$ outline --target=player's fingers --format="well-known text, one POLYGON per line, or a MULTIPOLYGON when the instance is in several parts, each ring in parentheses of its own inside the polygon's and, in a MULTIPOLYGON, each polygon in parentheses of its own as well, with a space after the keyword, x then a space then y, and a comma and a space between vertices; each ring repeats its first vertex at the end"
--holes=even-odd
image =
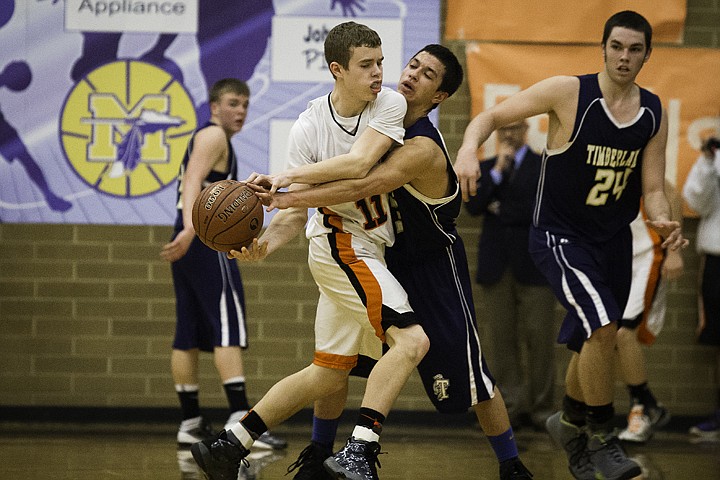
POLYGON ((253 183, 247 183, 246 186, 256 193, 261 192, 259 193, 266 192, 266 190, 263 186, 253 183))
POLYGON ((475 196, 477 193, 477 177, 475 177, 471 179, 468 179, 468 192, 469 196, 475 196))
POLYGON ((264 206, 266 206, 270 205, 273 199, 273 196, 266 192, 255 192, 256 197, 257 197, 264 206))
POLYGON ((460 180, 460 184, 462 195, 463 201, 469 201, 470 197, 475 195, 475 191, 471 190, 471 183, 465 176, 460 180))

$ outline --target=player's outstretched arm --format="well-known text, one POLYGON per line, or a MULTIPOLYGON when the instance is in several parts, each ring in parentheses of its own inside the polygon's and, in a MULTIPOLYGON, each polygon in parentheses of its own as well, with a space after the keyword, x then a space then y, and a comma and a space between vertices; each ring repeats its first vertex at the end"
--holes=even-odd
POLYGON ((294 207, 312 208, 354 201, 374 195, 386 193, 413 181, 421 175, 431 171, 433 162, 441 162, 445 165, 445 157, 437 145, 427 137, 417 137, 406 142, 404 146, 394 150, 385 161, 374 166, 365 178, 341 180, 317 185, 312 188, 287 192, 278 192, 274 194, 258 192, 258 195, 270 211, 275 208, 282 209, 294 207))
POLYGON ((273 194, 279 189, 295 184, 320 184, 342 179, 361 178, 365 177, 372 168, 392 146, 394 142, 391 138, 371 128, 367 128, 353 145, 350 152, 315 163, 307 164, 291 168, 275 175, 266 175, 253 173, 246 182, 257 184, 269 189, 273 194))
POLYGON ((501 127, 533 116, 545 113, 555 114, 553 120, 558 126, 557 131, 562 135, 567 127, 571 128, 575 113, 572 107, 577 102, 576 91, 579 82, 575 77, 555 76, 541 81, 524 90, 513 95, 502 102, 474 117, 466 128, 454 165, 454 169, 458 177, 464 201, 477 194, 477 182, 480 177, 480 170, 477 155, 478 148, 488 139, 492 132, 501 127))

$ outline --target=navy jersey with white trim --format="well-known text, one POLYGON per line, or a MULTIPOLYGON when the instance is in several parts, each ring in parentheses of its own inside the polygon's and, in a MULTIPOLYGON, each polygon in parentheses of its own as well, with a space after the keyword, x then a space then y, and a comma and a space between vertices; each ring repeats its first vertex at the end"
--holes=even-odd
MULTIPOLYGON (((175 224, 175 230, 183 230, 183 221, 181 196, 183 185, 183 179, 194 145, 195 136, 201 130, 215 124, 210 121, 195 131, 190 139, 181 165, 177 183, 177 214, 175 224)), ((236 156, 230 140, 228 138, 228 167, 227 171, 223 172, 212 170, 210 172, 203 182, 203 188, 215 182, 226 179, 237 179, 237 167, 236 156)))
POLYGON ((662 112, 659 97, 640 87, 641 105, 637 115, 628 122, 621 124, 615 120, 606 105, 599 86, 597 74, 580 75, 579 99, 574 128, 569 142, 560 148, 544 151, 533 221, 535 226, 555 234, 573 237, 582 237, 586 240, 601 242, 611 238, 623 228, 627 227, 638 214, 642 187, 641 177, 643 152, 648 142, 659 130, 662 112))
POLYGON ((423 117, 406 129, 405 140, 420 136, 431 138, 443 151, 447 164, 446 172, 449 178, 452 194, 439 199, 426 197, 407 184, 391 192, 391 202, 394 207, 394 213, 396 240, 394 246, 388 250, 386 256, 401 256, 410 262, 415 258, 422 260, 425 253, 446 247, 455 242, 457 234, 455 221, 460 212, 462 202, 459 192, 459 185, 443 140, 441 134, 427 117, 423 117))

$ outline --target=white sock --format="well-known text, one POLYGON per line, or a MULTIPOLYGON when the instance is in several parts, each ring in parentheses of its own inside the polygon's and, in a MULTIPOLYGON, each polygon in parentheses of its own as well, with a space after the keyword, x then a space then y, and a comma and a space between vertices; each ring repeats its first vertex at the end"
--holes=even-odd
POLYGON ((175 388, 176 392, 197 392, 199 389, 199 385, 197 384, 175 384, 175 388))
POLYGON ((243 376, 235 376, 237 377, 233 377, 229 378, 223 382, 224 385, 234 383, 244 383, 245 381, 245 377, 243 376))
POLYGON ((369 442, 379 442, 379 435, 372 430, 362 426, 356 425, 354 428, 352 435, 355 439, 363 440, 369 442))
POLYGON ((240 442, 244 448, 249 450, 253 444, 254 440, 248 431, 244 427, 240 422, 239 422, 232 426, 230 430, 240 442))

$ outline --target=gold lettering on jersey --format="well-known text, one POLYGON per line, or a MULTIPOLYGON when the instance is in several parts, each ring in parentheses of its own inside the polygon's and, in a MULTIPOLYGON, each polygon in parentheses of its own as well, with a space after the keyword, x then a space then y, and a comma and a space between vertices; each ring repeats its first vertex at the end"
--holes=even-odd
POLYGON ((640 149, 634 150, 627 150, 617 149, 609 147, 589 144, 587 147, 587 153, 586 164, 606 168, 628 168, 633 169, 637 166, 637 162, 639 157, 640 149))

